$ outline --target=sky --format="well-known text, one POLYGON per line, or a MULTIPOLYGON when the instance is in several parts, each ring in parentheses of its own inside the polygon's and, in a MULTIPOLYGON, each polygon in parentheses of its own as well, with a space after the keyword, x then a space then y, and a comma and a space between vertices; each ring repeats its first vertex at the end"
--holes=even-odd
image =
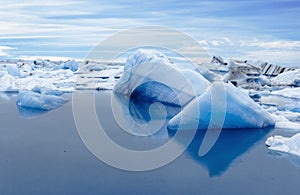
POLYGON ((163 0, 157 1, 119 0, 115 1, 89 0, 50 0, 38 1, 0 0, 0 59, 20 58, 25 59, 38 57, 45 58, 58 57, 63 58, 84 59, 95 46, 110 36, 123 30, 150 25, 157 25, 171 28, 189 34, 203 46, 210 55, 216 55, 225 58, 262 60, 281 65, 300 66, 300 1, 276 0, 203 0, 194 1, 190 0, 184 1, 163 0))

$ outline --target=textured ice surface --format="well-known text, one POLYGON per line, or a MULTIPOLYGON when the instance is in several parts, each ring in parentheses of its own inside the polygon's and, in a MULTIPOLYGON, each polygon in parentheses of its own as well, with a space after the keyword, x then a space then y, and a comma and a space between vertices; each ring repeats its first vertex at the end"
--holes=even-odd
POLYGON ((202 76, 202 75, 192 69, 187 68, 185 69, 179 69, 176 64, 172 63, 160 52, 152 50, 144 50, 140 49, 129 57, 125 66, 123 75, 114 87, 114 92, 128 96, 132 94, 134 90, 138 88, 139 91, 135 91, 135 94, 142 94, 152 100, 155 99, 156 101, 179 106, 184 106, 194 98, 204 92, 211 83, 202 76), (170 89, 175 92, 171 94, 165 88, 170 89))
POLYGON ((16 106, 22 107, 36 109, 47 110, 51 110, 57 108, 61 106, 69 100, 67 100, 61 97, 53 95, 49 95, 43 94, 37 92, 29 91, 21 91, 23 92, 19 92, 18 98, 16 104, 18 105, 16 106))
POLYGON ((189 129, 197 124, 198 124, 198 129, 208 129, 209 124, 215 126, 217 129, 218 127, 225 128, 263 128, 271 126, 274 126, 274 122, 270 114, 264 109, 243 92, 242 92, 231 84, 213 83, 210 89, 200 96, 195 99, 189 104, 177 115, 169 121, 168 129, 189 129), (220 120, 215 122, 221 122, 218 124, 210 124, 211 117, 214 112, 220 118, 224 117, 224 123, 220 120), (224 109, 219 110, 219 105, 224 105, 224 109), (211 109, 213 104, 217 105, 215 110, 211 109), (196 110, 200 110, 199 116, 197 115, 198 111, 196 110), (224 91, 218 90, 223 88, 224 91))
POLYGON ((300 100, 300 87, 296 87, 298 88, 287 88, 277 91, 272 92, 272 94, 277 95, 279 95, 285 97, 292 98, 296 98, 300 100))
POLYGON ((290 138, 276 135, 268 138, 265 143, 271 151, 272 150, 278 151, 280 152, 289 153, 295 155, 300 156, 300 133, 297 134, 291 137, 290 138))
POLYGON ((300 69, 297 69, 293 71, 288 71, 278 75, 278 76, 271 79, 271 80, 273 84, 282 85, 294 85, 300 77, 300 69))

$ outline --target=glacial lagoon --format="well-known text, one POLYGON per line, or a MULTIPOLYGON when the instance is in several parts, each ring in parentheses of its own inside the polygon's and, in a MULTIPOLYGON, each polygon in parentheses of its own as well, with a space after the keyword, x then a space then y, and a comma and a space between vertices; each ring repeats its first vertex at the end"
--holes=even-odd
MULTIPOLYGON (((198 153, 205 131, 198 131, 191 143, 183 154, 167 165, 157 169, 139 172, 125 171, 109 166, 94 156, 87 148, 81 139, 76 128, 72 111, 72 100, 61 107, 48 112, 27 109, 19 110, 16 104, 17 94, 11 93, 1 93, 0 103, 1 107, 0 114, 1 129, 0 146, 0 165, 1 169, 0 184, 0 194, 122 194, 155 194, 159 193, 178 194, 294 194, 300 191, 300 157, 275 152, 267 149, 265 142, 268 137, 279 134, 289 137, 295 134, 295 131, 274 128, 264 129, 256 129, 222 130, 219 138, 211 150, 201 158, 198 153)), ((110 137, 121 146, 137 150, 147 150, 159 147, 174 137, 174 132, 169 130, 164 125, 155 135, 143 137, 131 135, 123 131, 115 121, 111 108, 112 91, 100 91, 95 93, 95 102, 98 118, 110 137)), ((71 100, 73 94, 64 94, 65 98, 71 100)), ((190 132, 186 131, 187 138, 190 132)), ((78 92, 82 93, 92 93, 90 92, 78 92)), ((182 139, 185 139, 184 133, 182 139)))

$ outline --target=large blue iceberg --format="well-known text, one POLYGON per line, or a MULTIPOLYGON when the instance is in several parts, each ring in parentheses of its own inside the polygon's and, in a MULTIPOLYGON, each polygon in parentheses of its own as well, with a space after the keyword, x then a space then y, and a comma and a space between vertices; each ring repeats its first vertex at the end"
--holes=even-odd
POLYGON ((189 104, 179 113, 169 121, 168 129, 190 129, 196 125, 198 126, 198 129, 217 128, 233 129, 240 128, 264 128, 276 125, 270 114, 258 104, 251 99, 247 94, 241 91, 235 87, 231 84, 216 82, 204 93, 200 96, 196 98, 189 104), (213 109, 213 104, 217 103, 212 101, 219 101, 218 104, 222 104, 223 109, 213 109), (215 116, 221 118, 220 120, 211 120, 213 112, 218 112, 215 116), (216 124, 212 124, 215 122, 216 124))
POLYGON ((124 72, 121 78, 116 84, 114 88, 114 92, 120 94, 130 97, 137 98, 146 97, 145 100, 160 102, 164 104, 178 106, 183 106, 190 102, 194 97, 203 93, 209 86, 210 82, 197 72, 188 66, 183 68, 170 61, 165 55, 158 51, 140 49, 128 58, 124 68, 124 72), (173 93, 169 93, 171 89, 173 93))

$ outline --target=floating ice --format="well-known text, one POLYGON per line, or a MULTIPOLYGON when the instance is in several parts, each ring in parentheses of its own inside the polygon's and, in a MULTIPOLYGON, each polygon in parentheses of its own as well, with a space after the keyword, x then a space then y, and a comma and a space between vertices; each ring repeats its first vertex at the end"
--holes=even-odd
POLYGON ((20 75, 18 67, 17 68, 16 64, 7 64, 6 66, 8 74, 9 74, 14 77, 19 77, 20 75))
POLYGON ((289 121, 292 120, 298 120, 296 119, 300 116, 296 113, 288 112, 288 114, 284 114, 284 112, 280 112, 276 111, 278 112, 272 114, 272 117, 275 122, 275 127, 278 128, 285 129, 296 130, 300 130, 300 124, 299 124, 295 122, 289 121))
POLYGON ((271 79, 272 83, 276 85, 293 85, 297 84, 298 80, 300 77, 300 69, 297 69, 293 71, 289 71, 279 74, 278 76, 271 79))
POLYGON ((5 75, 0 78, 0 91, 3 92, 14 92, 18 91, 17 87, 16 86, 15 78, 8 74, 5 75))
POLYGON ((74 61, 68 61, 64 63, 60 62, 56 62, 56 63, 45 60, 25 61, 13 60, 8 61, 0 62, 0 91, 12 92, 17 92, 20 90, 30 90, 37 85, 62 91, 73 91, 75 86, 75 76, 73 70, 75 70, 78 63, 74 61))
POLYGON ((300 156, 300 133, 298 133, 290 138, 276 135, 268 138, 265 143, 268 147, 268 149, 291 154, 295 155, 300 156))
POLYGON ((65 92, 57 90, 50 89, 52 88, 48 88, 41 86, 35 86, 31 91, 45 95, 52 95, 59 96, 63 94, 65 92))
POLYGON ((282 97, 295 98, 300 99, 300 87, 296 87, 298 88, 287 88, 277 91, 272 92, 272 94, 277 95, 284 96, 282 97))
POLYGON ((79 63, 73 60, 69 60, 69 61, 63 63, 59 66, 63 69, 69 69, 74 72, 78 70, 79 64, 79 63))
POLYGON ((149 100, 153 101, 154 100, 170 105, 182 106, 186 104, 196 96, 200 95, 207 89, 210 84, 201 74, 191 69, 185 69, 181 70, 177 68, 176 64, 171 63, 161 52, 150 50, 144 50, 140 49, 128 58, 127 62, 124 68, 124 72, 122 76, 115 86, 114 88, 114 92, 127 96, 131 96, 135 90, 135 95, 141 95, 145 97, 145 101, 149 100), (166 90, 166 88, 170 89, 175 93, 170 93, 170 90, 166 90))
POLYGON ((65 99, 61 97, 53 95, 49 95, 41 94, 36 92, 30 91, 21 91, 23 92, 19 92, 18 98, 16 104, 18 105, 17 106, 29 108, 45 110, 51 110, 59 107, 66 103, 68 100, 65 99))
POLYGON ((211 82, 218 81, 222 81, 223 79, 223 77, 219 74, 213 72, 208 69, 209 68, 203 67, 206 65, 201 65, 197 67, 198 69, 198 70, 204 78, 211 82))
MULTIPOLYGON (((230 84, 217 83, 213 83, 209 90, 208 90, 203 94, 195 99, 190 103, 177 115, 169 121, 168 129, 189 129, 197 124, 198 124, 198 129, 208 129, 209 124, 217 127, 221 127, 226 129, 239 128, 266 128, 264 127, 274 126, 274 122, 270 114, 260 106, 256 103, 247 95, 243 92, 236 88, 230 84), (211 116, 214 111, 218 118, 225 116, 223 124, 210 124, 211 116), (224 110, 212 110, 212 104, 224 104, 224 110), (194 114, 197 113, 197 109, 201 111, 199 116, 194 114), (224 91, 219 91, 220 87, 223 87, 224 91), (214 100, 219 99, 216 101, 214 100)), ((222 122, 222 120, 218 121, 216 122, 222 122)))

